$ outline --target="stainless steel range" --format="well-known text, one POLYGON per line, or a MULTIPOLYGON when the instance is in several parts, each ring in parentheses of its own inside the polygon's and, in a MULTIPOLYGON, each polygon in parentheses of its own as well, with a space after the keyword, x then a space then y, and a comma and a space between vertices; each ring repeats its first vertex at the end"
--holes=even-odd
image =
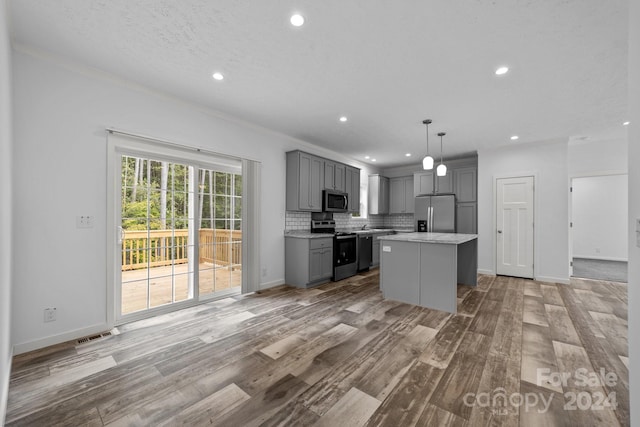
POLYGON ((334 235, 333 248, 333 270, 334 272, 332 280, 337 281, 353 276, 357 273, 357 237, 355 233, 343 232, 337 232, 335 228, 335 221, 332 219, 311 220, 311 233, 329 233, 334 235))

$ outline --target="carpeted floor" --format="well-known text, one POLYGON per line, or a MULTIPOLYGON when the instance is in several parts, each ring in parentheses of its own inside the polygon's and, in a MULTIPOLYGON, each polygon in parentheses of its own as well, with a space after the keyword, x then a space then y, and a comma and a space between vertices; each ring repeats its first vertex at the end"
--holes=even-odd
POLYGON ((601 280, 627 283, 628 274, 627 270, 628 266, 628 262, 599 260, 582 258, 573 258, 573 277, 601 280))

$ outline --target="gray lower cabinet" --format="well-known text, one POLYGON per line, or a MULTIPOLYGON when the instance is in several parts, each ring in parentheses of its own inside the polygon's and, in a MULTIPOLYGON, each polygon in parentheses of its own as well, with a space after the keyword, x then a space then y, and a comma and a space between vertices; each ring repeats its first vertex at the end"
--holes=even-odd
POLYGON ((385 298, 415 304, 420 301, 420 256, 419 243, 411 242, 384 241, 383 245, 387 247, 388 251, 384 253, 385 259, 385 263, 380 272, 380 284, 385 298))
POLYGON ((373 241, 372 242, 372 256, 371 267, 374 267, 379 266, 380 260, 380 242, 377 238, 378 235, 373 235, 375 236, 372 236, 373 241))
POLYGON ((391 234, 395 234, 392 232, 381 232, 372 234, 372 256, 371 267, 375 267, 379 266, 380 262, 380 241, 377 237, 391 234))
POLYGON ((285 237, 285 282, 289 285, 305 288, 313 286, 329 281, 333 275, 333 238, 308 238, 288 237, 285 237))

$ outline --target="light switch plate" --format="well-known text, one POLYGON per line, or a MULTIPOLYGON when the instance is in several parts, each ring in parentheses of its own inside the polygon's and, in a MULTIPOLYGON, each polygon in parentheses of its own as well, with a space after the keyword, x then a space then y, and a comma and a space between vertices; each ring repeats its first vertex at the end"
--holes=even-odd
POLYGON ((391 252, 391 247, 389 246, 384 246, 382 247, 383 251, 384 252, 391 252))

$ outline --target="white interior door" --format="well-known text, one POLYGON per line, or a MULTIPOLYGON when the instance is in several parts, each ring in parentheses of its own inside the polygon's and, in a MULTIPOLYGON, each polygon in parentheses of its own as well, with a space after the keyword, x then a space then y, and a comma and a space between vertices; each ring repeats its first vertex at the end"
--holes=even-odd
POLYGON ((496 209, 497 216, 496 221, 496 229, 497 235, 496 240, 497 256, 496 274, 519 277, 528 278, 534 278, 533 260, 534 248, 533 232, 534 224, 534 176, 529 176, 521 177, 496 179, 497 204, 496 209))

